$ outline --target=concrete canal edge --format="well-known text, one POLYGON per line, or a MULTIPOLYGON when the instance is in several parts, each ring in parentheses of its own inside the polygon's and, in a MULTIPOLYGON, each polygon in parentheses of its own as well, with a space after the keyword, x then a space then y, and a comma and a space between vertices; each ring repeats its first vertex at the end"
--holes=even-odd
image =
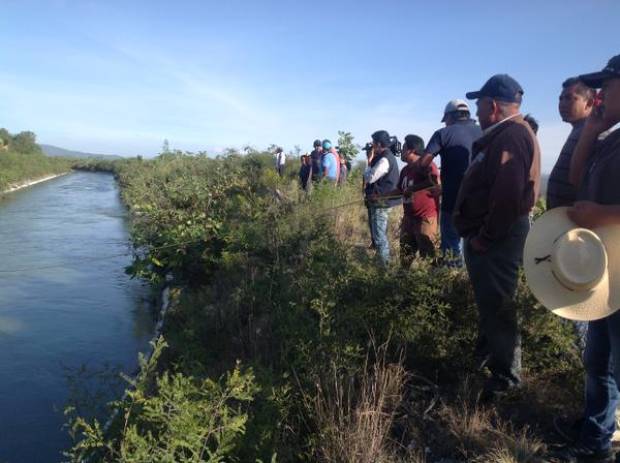
MULTIPOLYGON (((153 354, 156 341, 161 335, 163 331, 166 316, 171 304, 171 283, 173 279, 172 275, 169 273, 166 277, 166 281, 159 295, 159 309, 158 318, 154 333, 148 345, 147 351, 143 353, 145 361, 148 362, 153 354)), ((106 422, 103 428, 103 433, 107 432, 119 413, 119 409, 115 409, 106 422)), ((127 390, 123 395, 122 399, 124 400, 127 396, 127 390)), ((137 370, 133 376, 137 376, 140 370, 137 370)))
POLYGON ((8 189, 0 192, 0 194, 4 194, 12 192, 40 183, 62 176, 63 176, 68 174, 72 172, 70 171, 62 173, 48 176, 36 179, 29 180, 21 183, 11 185, 8 189))

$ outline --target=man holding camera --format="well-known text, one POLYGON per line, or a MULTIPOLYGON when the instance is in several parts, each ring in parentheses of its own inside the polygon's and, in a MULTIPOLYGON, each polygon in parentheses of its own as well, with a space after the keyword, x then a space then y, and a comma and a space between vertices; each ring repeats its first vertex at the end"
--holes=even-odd
POLYGON ((467 98, 477 100, 477 115, 484 135, 473 144, 471 161, 460 187, 454 208, 454 224, 460 235, 465 239, 464 256, 479 313, 479 334, 476 352, 482 364, 486 364, 492 375, 485 385, 482 398, 490 401, 498 393, 520 384, 521 356, 521 344, 517 320, 517 309, 513 300, 516 290, 525 241, 530 225, 529 214, 538 196, 540 181, 540 152, 537 140, 531 128, 520 113, 523 91, 518 82, 506 74, 499 74, 490 78, 480 90, 468 93, 467 98))
POLYGON ((364 173, 365 187, 365 194, 369 210, 372 239, 381 262, 386 266, 390 260, 390 248, 387 234, 389 209, 401 203, 400 198, 388 196, 397 188, 399 177, 399 171, 397 161, 391 150, 392 140, 388 132, 384 130, 380 130, 372 134, 372 147, 371 154, 368 159, 368 166, 364 173))

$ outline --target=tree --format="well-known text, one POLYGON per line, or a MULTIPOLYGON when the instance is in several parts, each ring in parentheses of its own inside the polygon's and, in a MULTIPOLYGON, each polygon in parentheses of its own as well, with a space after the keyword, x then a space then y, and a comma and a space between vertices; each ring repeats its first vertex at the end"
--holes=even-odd
POLYGON ((42 153, 41 149, 36 142, 36 136, 33 132, 29 131, 23 131, 12 137, 11 144, 12 149, 17 152, 26 154, 33 153, 42 153))
POLYGON ((162 148, 161 154, 166 154, 170 153, 170 148, 168 139, 164 139, 163 143, 162 148))
POLYGON ((338 147, 339 153, 346 159, 344 160, 350 161, 356 157, 359 152, 359 149, 353 142, 354 137, 352 136, 350 132, 338 131, 338 147))

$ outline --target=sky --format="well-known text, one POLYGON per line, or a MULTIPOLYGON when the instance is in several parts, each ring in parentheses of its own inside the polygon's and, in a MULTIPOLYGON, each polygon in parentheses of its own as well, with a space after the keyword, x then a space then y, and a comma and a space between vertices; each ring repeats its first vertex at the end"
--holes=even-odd
POLYGON ((373 131, 384 128, 401 139, 413 132, 428 140, 440 124, 445 103, 480 88, 493 73, 508 73, 518 80, 525 91, 522 111, 532 113, 540 122, 539 138, 543 155, 543 171, 549 172, 570 129, 557 115, 557 101, 562 81, 570 76, 602 69, 610 57, 620 53, 620 37, 617 32, 620 9, 619 0, 526 0, 507 2, 481 0, 405 1, 350 1, 130 0, 1 0, 0 29, 0 124, 13 132, 32 129, 40 142, 75 150, 129 156, 158 154, 165 138, 173 149, 216 153, 228 147, 239 148, 248 145, 263 149, 274 142, 290 151, 296 145, 309 152, 314 138, 337 140, 337 130, 350 131, 362 146, 373 131))

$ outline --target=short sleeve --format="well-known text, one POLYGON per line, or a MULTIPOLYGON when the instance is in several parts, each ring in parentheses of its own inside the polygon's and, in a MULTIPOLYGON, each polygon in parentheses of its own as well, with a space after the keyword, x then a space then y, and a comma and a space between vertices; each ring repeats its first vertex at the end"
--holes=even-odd
POLYGON ((434 155, 437 155, 443 148, 441 140, 441 130, 437 130, 433 135, 428 143, 425 151, 434 155))

